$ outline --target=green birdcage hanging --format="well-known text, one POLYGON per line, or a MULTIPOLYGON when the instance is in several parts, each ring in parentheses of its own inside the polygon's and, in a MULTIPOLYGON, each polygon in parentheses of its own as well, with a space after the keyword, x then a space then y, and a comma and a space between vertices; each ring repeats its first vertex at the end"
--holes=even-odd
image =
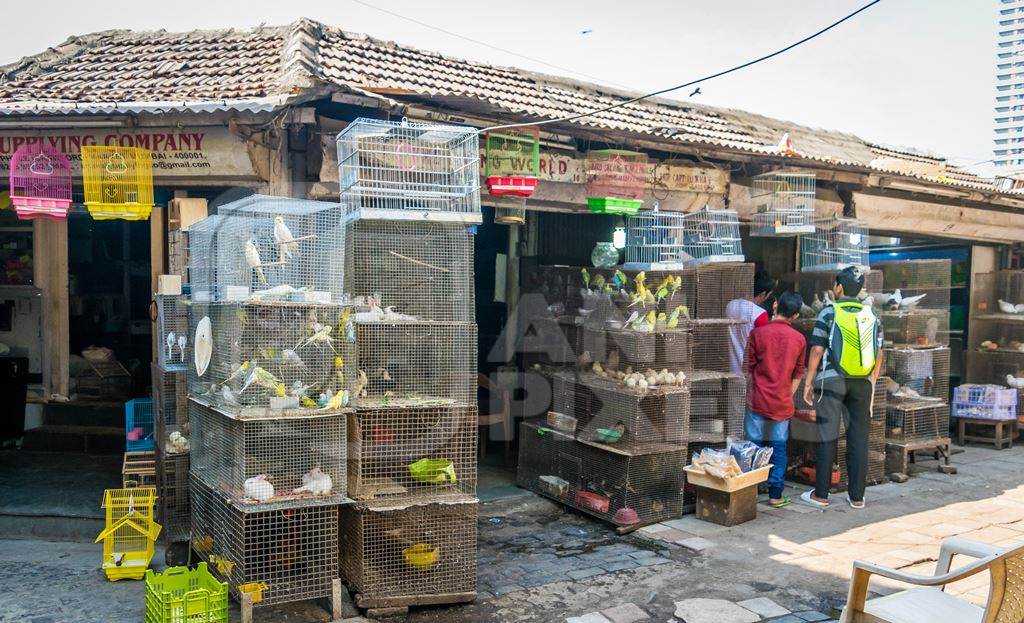
POLYGON ((490 195, 494 196, 529 197, 535 189, 538 181, 540 156, 539 127, 525 127, 511 128, 485 133, 485 181, 490 195))

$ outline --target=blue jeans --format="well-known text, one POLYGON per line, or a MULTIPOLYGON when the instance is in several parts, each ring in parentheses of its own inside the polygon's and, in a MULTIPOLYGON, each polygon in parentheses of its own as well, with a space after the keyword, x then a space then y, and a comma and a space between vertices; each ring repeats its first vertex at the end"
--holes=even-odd
POLYGON ((748 410, 745 417, 745 437, 760 446, 770 446, 773 450, 771 462, 772 466, 768 477, 769 493, 770 499, 781 499, 783 492, 787 458, 787 442, 789 435, 789 420, 776 421, 748 410))

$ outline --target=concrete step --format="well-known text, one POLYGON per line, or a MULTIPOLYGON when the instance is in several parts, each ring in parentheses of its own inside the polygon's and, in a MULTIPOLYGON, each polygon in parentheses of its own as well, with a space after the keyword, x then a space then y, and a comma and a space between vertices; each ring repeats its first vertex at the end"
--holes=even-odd
POLYGON ((104 530, 105 522, 103 518, 70 517, 58 516, 11 515, 0 513, 0 534, 9 539, 42 539, 48 541, 69 541, 92 542, 100 532, 104 530))
POLYGON ((25 451, 60 452, 78 452, 96 454, 115 454, 125 452, 125 427, 68 425, 45 424, 25 431, 22 447, 25 451))
POLYGON ((43 406, 43 423, 50 425, 100 426, 109 427, 125 427, 125 412, 123 404, 108 402, 92 403, 74 402, 72 403, 48 403, 43 406))

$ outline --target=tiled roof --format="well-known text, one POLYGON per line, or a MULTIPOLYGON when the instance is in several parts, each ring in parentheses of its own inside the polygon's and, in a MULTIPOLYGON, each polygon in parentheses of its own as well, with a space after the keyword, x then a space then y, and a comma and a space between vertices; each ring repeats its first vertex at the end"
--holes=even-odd
MULTIPOLYGON (((49 111, 95 103, 94 110, 129 110, 143 102, 178 102, 192 110, 216 104, 241 108, 299 97, 313 86, 386 94, 393 97, 440 98, 454 103, 467 102, 521 119, 553 118, 588 112, 637 95, 612 88, 513 68, 500 67, 453 58, 355 34, 303 19, 287 26, 185 33, 112 31, 74 37, 56 47, 0 69, 0 113, 17 114, 30 110, 49 111)), ((788 133, 797 152, 814 161, 913 176, 935 182, 991 190, 993 184, 950 166, 942 158, 873 145, 851 134, 816 129, 741 111, 709 107, 663 98, 653 98, 572 122, 579 126, 619 131, 698 146, 702 145, 772 156, 783 133, 788 133), (923 164, 946 172, 940 176, 915 173, 923 164), (891 167, 895 160, 913 162, 918 167, 891 167)))

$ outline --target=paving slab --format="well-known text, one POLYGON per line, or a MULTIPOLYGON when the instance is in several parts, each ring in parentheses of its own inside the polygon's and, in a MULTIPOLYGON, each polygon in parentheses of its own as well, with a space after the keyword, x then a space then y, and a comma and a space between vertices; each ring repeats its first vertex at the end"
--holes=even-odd
POLYGON ((831 617, 820 612, 814 611, 806 611, 804 612, 798 612, 792 613, 804 621, 815 623, 813 622, 828 621, 831 617))
POLYGON ((633 623, 651 618, 646 612, 634 603, 626 603, 601 611, 601 614, 612 623, 633 623))
POLYGON ((738 605, 759 615, 766 618, 777 617, 790 614, 789 610, 779 605, 772 600, 764 597, 760 597, 743 601, 737 602, 738 605))
POLYGON ((700 520, 695 515, 687 515, 682 518, 664 522, 663 524, 671 528, 699 536, 705 536, 718 533, 728 529, 726 527, 700 520))
POLYGON ((762 619, 759 615, 730 601, 721 599, 694 598, 675 602, 676 609, 673 616, 687 623, 757 623, 762 619))
POLYGON ((690 537, 692 538, 682 539, 675 542, 676 544, 696 552, 700 552, 715 546, 715 543, 701 537, 690 537))
POLYGON ((609 623, 608 619, 598 612, 592 612, 580 616, 567 618, 565 619, 566 623, 609 623))

